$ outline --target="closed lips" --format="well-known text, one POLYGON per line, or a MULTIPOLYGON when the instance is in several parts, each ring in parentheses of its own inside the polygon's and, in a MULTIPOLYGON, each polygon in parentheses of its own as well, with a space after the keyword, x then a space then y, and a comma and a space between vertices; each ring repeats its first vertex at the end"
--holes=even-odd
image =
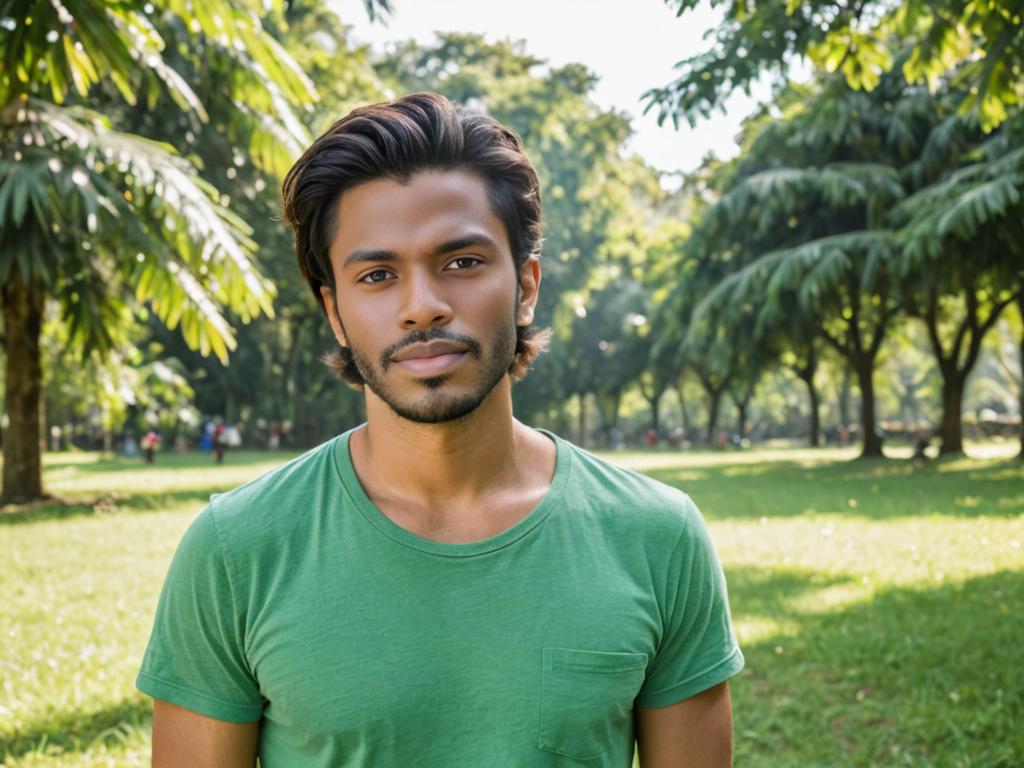
POLYGON ((400 350, 392 356, 392 361, 399 362, 406 360, 436 357, 451 354, 460 354, 468 351, 465 346, 456 342, 444 341, 435 341, 426 343, 414 344, 400 350))

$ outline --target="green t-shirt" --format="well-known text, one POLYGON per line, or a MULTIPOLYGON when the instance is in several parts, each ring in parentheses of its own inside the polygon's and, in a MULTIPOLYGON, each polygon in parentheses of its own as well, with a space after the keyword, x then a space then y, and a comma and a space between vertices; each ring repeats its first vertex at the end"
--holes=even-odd
POLYGON ((262 768, 365 766, 566 766, 629 766, 633 753, 632 707, 661 707, 686 699, 736 674, 744 664, 729 619, 725 581, 700 513, 685 494, 643 476, 614 467, 559 438, 554 479, 544 499, 526 518, 494 537, 471 543, 442 543, 422 538, 398 526, 372 504, 355 476, 348 448, 348 432, 232 492, 215 496, 187 531, 171 564, 137 685, 144 693, 211 717, 240 723, 262 719, 259 750, 262 768))

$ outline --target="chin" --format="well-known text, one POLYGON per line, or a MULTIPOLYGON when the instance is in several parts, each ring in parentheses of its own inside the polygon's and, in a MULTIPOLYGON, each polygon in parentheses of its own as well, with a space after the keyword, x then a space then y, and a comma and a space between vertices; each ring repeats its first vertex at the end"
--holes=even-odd
POLYGON ((468 396, 464 397, 444 396, 439 398, 433 397, 428 401, 415 404, 408 404, 385 402, 393 412, 401 418, 419 424, 439 424, 457 422, 469 416, 479 408, 485 397, 468 396))

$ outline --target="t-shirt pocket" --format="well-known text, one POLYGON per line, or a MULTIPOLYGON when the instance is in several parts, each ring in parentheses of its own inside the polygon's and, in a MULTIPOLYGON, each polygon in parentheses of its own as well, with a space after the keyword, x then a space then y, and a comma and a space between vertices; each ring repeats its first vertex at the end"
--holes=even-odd
POLYGON ((582 760, 595 758, 606 752, 629 726, 634 700, 644 681, 647 657, 644 653, 606 652, 547 647, 543 651, 543 664, 541 710, 538 745, 540 749, 582 760))

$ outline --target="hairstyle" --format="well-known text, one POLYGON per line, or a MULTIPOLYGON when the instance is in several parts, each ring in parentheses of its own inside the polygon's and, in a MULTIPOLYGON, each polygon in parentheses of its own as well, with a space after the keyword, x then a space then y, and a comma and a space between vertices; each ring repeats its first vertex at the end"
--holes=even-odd
MULTIPOLYGON (((387 177, 406 184, 415 173, 430 170, 467 170, 483 178, 491 207, 505 227, 517 274, 531 256, 539 256, 542 237, 541 204, 538 178, 515 133, 487 115, 460 113, 446 97, 433 93, 413 93, 393 101, 358 108, 336 122, 310 146, 289 171, 282 185, 284 221, 294 230, 297 265, 323 311, 328 312, 320 288, 325 285, 335 294, 334 278, 328 251, 337 233, 339 200, 343 193, 366 181, 387 177)), ((551 332, 529 326, 517 326, 515 357, 508 371, 514 379, 522 378, 535 358, 546 348, 551 332)), ((321 358, 339 377, 358 387, 364 383, 353 361, 350 350, 341 345, 321 358)))

